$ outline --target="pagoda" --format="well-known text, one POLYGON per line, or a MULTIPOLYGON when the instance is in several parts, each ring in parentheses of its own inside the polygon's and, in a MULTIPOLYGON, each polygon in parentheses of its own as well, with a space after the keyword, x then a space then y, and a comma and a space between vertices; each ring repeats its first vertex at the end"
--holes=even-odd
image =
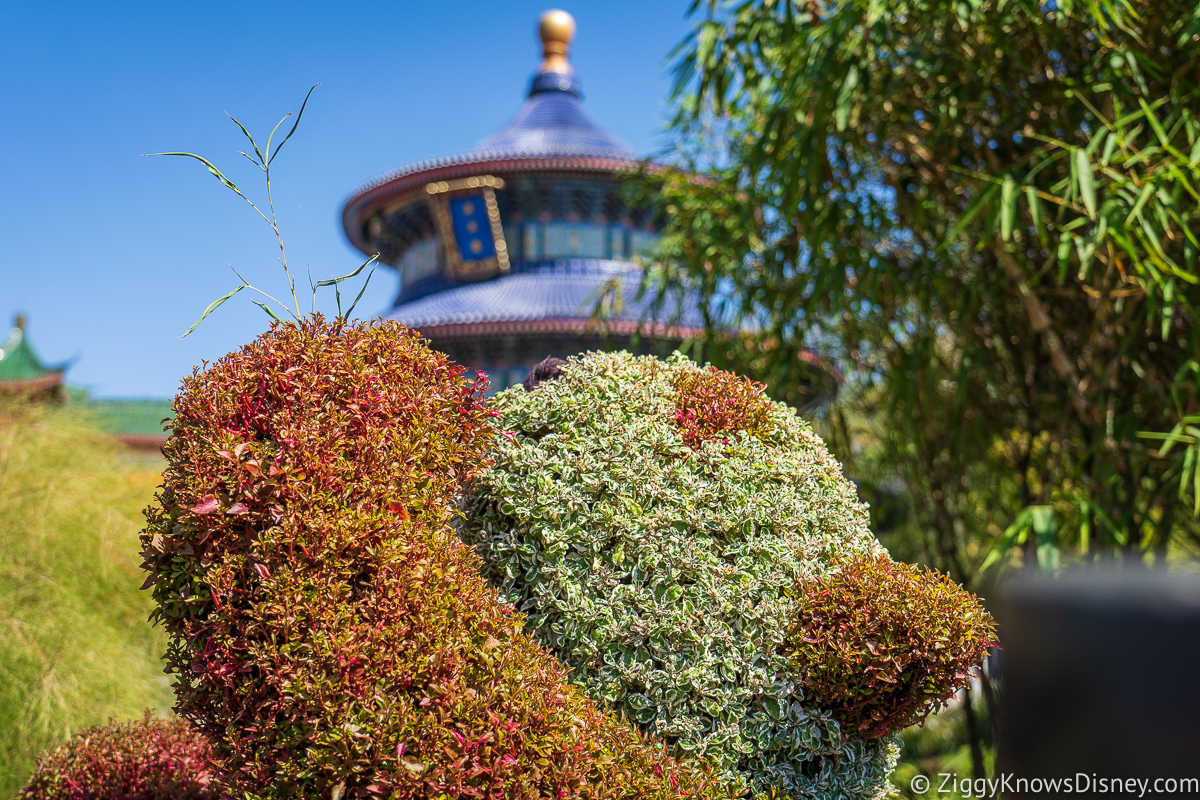
POLYGON ((343 226, 349 241, 366 255, 379 253, 380 261, 399 272, 400 291, 387 316, 415 330, 458 363, 487 372, 495 391, 519 383, 532 366, 550 355, 562 357, 594 349, 619 348, 650 352, 667 351, 703 331, 703 319, 695 304, 671 304, 652 315, 650 303, 637 297, 643 274, 635 257, 652 249, 659 227, 654 209, 630 207, 621 191, 620 174, 640 167, 630 147, 601 128, 583 109, 580 87, 566 56, 575 32, 575 20, 563 10, 543 13, 539 26, 544 61, 531 83, 526 101, 509 124, 467 153, 420 162, 390 172, 355 192, 343 209, 343 226))
POLYGON ((30 345, 25 329, 26 321, 24 315, 17 315, 13 327, 0 345, 0 392, 25 395, 37 399, 60 401, 64 399, 63 378, 66 365, 50 366, 43 364, 30 345))

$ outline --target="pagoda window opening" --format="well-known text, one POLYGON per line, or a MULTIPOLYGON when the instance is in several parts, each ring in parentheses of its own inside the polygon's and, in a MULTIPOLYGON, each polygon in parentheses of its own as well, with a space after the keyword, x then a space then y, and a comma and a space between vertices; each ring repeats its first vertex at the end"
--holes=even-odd
POLYGON ((543 233, 541 223, 528 222, 522 225, 521 250, 521 259, 529 261, 536 261, 543 259, 543 233))
POLYGON ((605 250, 602 229, 595 225, 562 223, 552 223, 544 226, 544 259, 569 258, 603 258, 605 250))
POLYGON ((444 271, 444 260, 440 241, 435 237, 431 236, 407 248, 398 265, 401 289, 444 271))

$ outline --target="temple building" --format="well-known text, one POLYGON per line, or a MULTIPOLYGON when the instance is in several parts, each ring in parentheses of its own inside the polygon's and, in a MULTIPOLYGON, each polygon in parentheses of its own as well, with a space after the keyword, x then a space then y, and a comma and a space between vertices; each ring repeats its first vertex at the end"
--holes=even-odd
POLYGON ((139 450, 157 451, 168 438, 161 423, 172 415, 171 402, 166 400, 126 399, 92 399, 86 390, 64 385, 64 376, 69 364, 47 365, 38 356, 30 343, 24 315, 17 315, 13 327, 0 343, 0 395, 56 404, 66 403, 68 410, 82 412, 91 423, 123 444, 139 450))
POLYGON ((64 399, 63 377, 67 365, 50 366, 43 363, 33 350, 26 333, 26 321, 24 315, 17 315, 13 327, 0 345, 0 392, 23 395, 46 400, 60 400, 64 399))
POLYGON ((349 241, 366 255, 374 254, 400 274, 400 291, 387 318, 399 321, 431 340, 431 345, 465 366, 487 372, 495 390, 520 382, 531 366, 549 355, 561 357, 593 349, 633 347, 642 352, 669 350, 703 330, 703 320, 696 307, 667 307, 654 316, 637 296, 642 273, 634 258, 654 246, 658 226, 654 209, 630 208, 621 193, 620 174, 640 166, 635 152, 592 120, 583 108, 580 87, 567 58, 576 23, 568 13, 556 10, 544 13, 539 26, 544 61, 532 80, 526 101, 509 124, 467 153, 412 164, 387 174, 355 192, 343 208, 343 226, 349 241), (606 314, 595 313, 606 302, 606 314))

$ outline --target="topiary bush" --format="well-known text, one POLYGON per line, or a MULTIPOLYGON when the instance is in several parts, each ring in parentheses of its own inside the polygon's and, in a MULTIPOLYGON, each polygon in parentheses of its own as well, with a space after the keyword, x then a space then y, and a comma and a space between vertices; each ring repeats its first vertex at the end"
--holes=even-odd
POLYGON ((522 619, 479 577, 479 559, 448 527, 454 498, 468 479, 484 470, 492 431, 482 392, 486 388, 396 324, 345 324, 315 316, 296 324, 277 323, 259 339, 185 379, 174 403, 174 430, 163 450, 168 462, 157 504, 149 509, 141 543, 159 619, 171 635, 167 661, 176 681, 177 711, 213 740, 218 778, 225 792, 240 798, 618 798, 715 796, 718 784, 699 769, 679 764, 569 685, 561 665, 522 632, 522 619))
POLYGON ((144 719, 82 729, 69 743, 39 757, 34 773, 18 796, 19 800, 217 800, 219 794, 210 774, 209 761, 211 753, 208 741, 189 728, 183 720, 155 718, 148 711, 144 719))
POLYGON ((785 647, 803 682, 810 702, 829 710, 850 730, 875 738, 922 721, 968 682, 970 669, 981 661, 995 641, 994 621, 975 597, 941 574, 876 555, 855 557, 829 576, 816 576, 804 584, 799 613, 785 647))
POLYGON ((786 650, 791 624, 802 615, 801 586, 856 557, 885 556, 869 531, 866 509, 817 435, 787 407, 767 400, 759 386, 727 373, 700 369, 678 353, 666 362, 623 354, 594 353, 568 360, 557 379, 540 382, 532 392, 515 387, 494 398, 505 434, 495 440, 494 466, 474 483, 462 535, 483 557, 486 575, 526 616, 527 628, 562 657, 577 684, 657 737, 715 762, 730 787, 764 795, 861 798, 885 795, 897 752, 895 737, 867 738, 810 698, 786 650))

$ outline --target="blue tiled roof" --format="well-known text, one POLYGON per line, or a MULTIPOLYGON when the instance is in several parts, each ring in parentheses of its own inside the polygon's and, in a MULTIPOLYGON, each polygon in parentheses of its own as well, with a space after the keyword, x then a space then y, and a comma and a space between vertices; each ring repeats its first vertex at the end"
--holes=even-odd
MULTIPOLYGON (((387 317, 415 329, 448 325, 533 322, 551 319, 589 320, 605 284, 615 279, 620 283, 623 307, 610 321, 649 322, 650 298, 636 300, 642 273, 635 263, 589 259, 565 259, 548 262, 530 262, 513 264, 511 273, 475 283, 430 287, 432 291, 418 298, 396 305, 387 317)), ((672 304, 657 313, 656 322, 692 328, 703 328, 703 319, 694 302, 687 302, 680 316, 672 304)))
POLYGON ((578 84, 573 75, 558 73, 540 73, 533 78, 528 99, 511 121, 500 131, 480 141, 473 150, 453 155, 437 157, 409 164, 379 177, 356 191, 350 202, 373 188, 396 179, 438 168, 512 158, 543 158, 566 157, 602 158, 635 163, 637 155, 628 144, 606 132, 585 112, 580 96, 578 84))
POLYGON ((496 158, 561 156, 585 156, 632 160, 636 157, 630 146, 605 131, 586 114, 580 99, 578 85, 573 76, 559 73, 541 73, 533 79, 528 99, 512 120, 499 132, 479 142, 472 154, 480 160, 496 158))

